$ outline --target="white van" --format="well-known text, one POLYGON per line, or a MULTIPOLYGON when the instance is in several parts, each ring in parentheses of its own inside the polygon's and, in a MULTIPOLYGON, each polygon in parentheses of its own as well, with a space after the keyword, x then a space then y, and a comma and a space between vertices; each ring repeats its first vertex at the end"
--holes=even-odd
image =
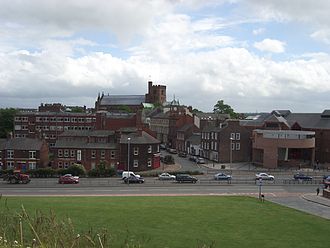
POLYGON ((135 172, 129 171, 130 172, 126 171, 123 171, 122 174, 122 179, 124 179, 128 177, 128 174, 130 176, 134 176, 138 178, 140 178, 140 175, 133 173, 135 172))

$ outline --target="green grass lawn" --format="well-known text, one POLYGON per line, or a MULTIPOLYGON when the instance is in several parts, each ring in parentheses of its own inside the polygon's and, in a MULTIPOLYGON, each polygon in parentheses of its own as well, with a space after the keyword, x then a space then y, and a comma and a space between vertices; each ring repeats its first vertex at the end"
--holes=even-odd
POLYGON ((2 197, 0 207, 4 208, 5 201, 10 211, 19 211, 21 204, 32 214, 36 208, 46 212, 53 209, 58 218, 70 217, 78 233, 92 227, 96 229, 106 228, 111 234, 113 247, 117 247, 127 238, 131 239, 145 247, 201 247, 205 244, 214 247, 238 247, 242 248, 249 247, 297 247, 301 248, 305 247, 312 248, 329 246, 330 236, 330 221, 298 211, 268 202, 262 203, 256 199, 247 197, 227 197, 205 196, 181 197, 134 197, 6 197, 2 197))

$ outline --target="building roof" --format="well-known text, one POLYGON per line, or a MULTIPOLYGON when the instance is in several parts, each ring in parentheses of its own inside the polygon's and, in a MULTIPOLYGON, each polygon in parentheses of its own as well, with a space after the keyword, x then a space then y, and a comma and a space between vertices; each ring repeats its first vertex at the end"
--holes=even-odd
POLYGON ((54 116, 58 117, 65 116, 69 116, 76 117, 74 116, 89 117, 93 117, 97 116, 93 113, 86 113, 68 112, 28 112, 23 111, 19 112, 15 115, 22 115, 27 116, 25 115, 32 116, 54 116))
POLYGON ((1 149, 8 150, 12 149, 13 150, 40 150, 42 146, 44 143, 44 141, 38 139, 26 138, 12 138, 14 139, 2 140, 0 141, 0 145, 1 149))
POLYGON ((258 127, 262 126, 264 122, 274 114, 282 114, 277 116, 278 120, 286 121, 287 124, 291 127, 297 122, 302 128, 317 129, 330 129, 330 110, 326 110, 322 113, 293 113, 286 111, 272 111, 272 113, 261 113, 255 116, 255 118, 249 117, 249 119, 241 120, 240 124, 244 126, 251 126, 258 127))
POLYGON ((104 95, 101 100, 100 105, 128 105, 126 106, 135 105, 139 105, 145 102, 145 95, 104 95))
POLYGON ((199 112, 195 114, 197 115, 196 116, 198 117, 202 120, 214 120, 218 119, 223 120, 230 118, 230 115, 229 114, 225 114, 213 113, 214 112, 208 113, 199 112))
POLYGON ((177 131, 182 132, 186 132, 187 131, 194 126, 192 123, 188 123, 184 125, 177 130, 177 131))
POLYGON ((75 140, 57 140, 55 144, 54 148, 67 148, 86 149, 117 149, 117 144, 113 143, 93 143, 83 142, 75 140))
POLYGON ((62 137, 99 137, 110 136, 115 134, 115 132, 110 130, 69 130, 65 131, 57 136, 62 137))
POLYGON ((120 140, 120 144, 127 144, 128 142, 128 138, 130 138, 130 143, 133 144, 158 144, 162 143, 160 141, 149 134, 143 131, 142 132, 140 136, 138 133, 122 134, 120 140))
POLYGON ((195 133, 189 137, 186 141, 191 143, 193 145, 199 145, 201 142, 201 137, 200 133, 195 133))

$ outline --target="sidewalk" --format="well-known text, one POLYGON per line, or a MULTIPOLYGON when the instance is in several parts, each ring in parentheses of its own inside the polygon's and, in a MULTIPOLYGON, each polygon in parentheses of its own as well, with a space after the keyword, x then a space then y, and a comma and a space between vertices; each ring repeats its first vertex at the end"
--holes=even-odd
POLYGON ((317 196, 317 195, 313 193, 314 194, 309 193, 311 194, 306 194, 302 195, 302 197, 303 199, 308 201, 311 202, 325 206, 330 208, 330 199, 323 197, 321 194, 317 196))

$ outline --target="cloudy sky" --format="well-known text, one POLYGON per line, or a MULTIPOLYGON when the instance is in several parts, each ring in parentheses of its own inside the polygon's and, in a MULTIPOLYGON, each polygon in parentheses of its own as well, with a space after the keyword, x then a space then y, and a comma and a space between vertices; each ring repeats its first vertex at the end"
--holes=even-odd
POLYGON ((41 103, 60 102, 67 105, 84 105, 92 107, 99 92, 114 94, 145 94, 147 90, 147 81, 151 80, 156 84, 167 84, 167 100, 179 99, 181 104, 190 105, 204 111, 212 111, 217 100, 222 99, 238 112, 253 112, 270 111, 274 109, 289 109, 295 112, 321 112, 325 109, 330 109, 330 0, 189 0, 127 0, 123 1, 93 0, 0 0, 0 107, 30 107, 35 108, 41 103))

